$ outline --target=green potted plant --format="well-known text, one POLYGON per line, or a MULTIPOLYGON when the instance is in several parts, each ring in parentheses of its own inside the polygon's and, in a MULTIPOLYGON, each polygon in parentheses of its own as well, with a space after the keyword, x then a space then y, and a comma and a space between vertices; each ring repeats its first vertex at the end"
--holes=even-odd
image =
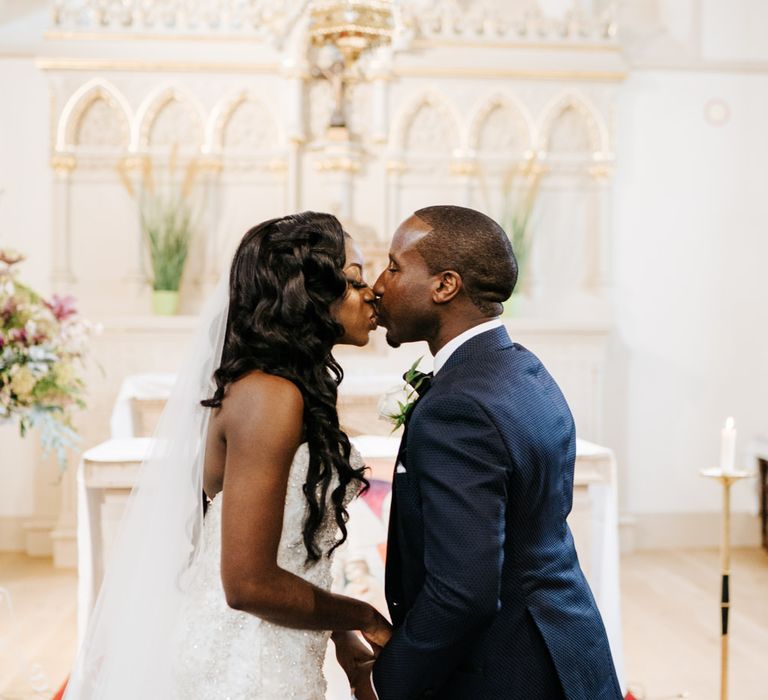
POLYGON ((513 316, 517 313, 521 290, 524 288, 527 265, 532 247, 532 219, 541 182, 545 169, 532 158, 523 163, 515 164, 503 179, 503 207, 501 222, 510 239, 518 264, 518 280, 515 291, 510 299, 505 304, 504 316, 513 316))
POLYGON ((195 185, 199 171, 199 163, 193 159, 187 163, 183 178, 177 178, 177 148, 172 149, 166 176, 160 184, 156 184, 155 169, 149 156, 141 160, 141 184, 137 194, 127 172, 128 166, 125 162, 120 165, 120 172, 127 190, 138 202, 140 226, 150 271, 147 276, 152 285, 153 312, 160 315, 173 315, 177 313, 179 304, 179 290, 195 232, 198 209, 195 194, 195 185))

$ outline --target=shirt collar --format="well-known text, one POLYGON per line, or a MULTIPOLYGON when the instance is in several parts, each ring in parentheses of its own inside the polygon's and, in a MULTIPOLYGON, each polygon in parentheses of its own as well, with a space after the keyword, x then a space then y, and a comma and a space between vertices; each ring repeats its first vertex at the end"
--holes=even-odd
POLYGON ((451 356, 459 347, 472 338, 487 331, 504 326, 501 318, 495 318, 489 321, 484 322, 465 331, 451 340, 438 351, 434 357, 433 366, 433 371, 436 375, 451 356))

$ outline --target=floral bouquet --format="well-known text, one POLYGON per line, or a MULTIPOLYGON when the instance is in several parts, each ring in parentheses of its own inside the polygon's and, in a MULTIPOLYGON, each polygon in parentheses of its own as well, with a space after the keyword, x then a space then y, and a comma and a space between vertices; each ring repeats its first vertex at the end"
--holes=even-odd
POLYGON ((66 467, 66 451, 74 447, 78 439, 71 422, 72 410, 84 407, 83 394, 82 363, 92 326, 78 315, 72 297, 54 296, 48 301, 17 280, 15 265, 23 260, 22 256, 7 250, 0 250, 0 422, 16 420, 22 437, 32 428, 38 428, 45 453, 54 451, 61 469, 66 467))

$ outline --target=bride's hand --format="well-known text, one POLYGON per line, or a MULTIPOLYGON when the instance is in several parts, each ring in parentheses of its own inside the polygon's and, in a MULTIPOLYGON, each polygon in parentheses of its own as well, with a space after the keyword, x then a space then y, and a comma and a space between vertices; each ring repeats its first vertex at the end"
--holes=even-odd
POLYGON ((375 612, 372 622, 365 628, 360 630, 364 638, 371 646, 375 656, 378 656, 381 650, 389 641, 392 635, 392 626, 380 613, 375 612))
POLYGON ((370 649, 354 631, 341 631, 331 634, 335 645, 337 661, 344 671, 348 678, 351 686, 354 690, 356 680, 360 674, 361 667, 367 663, 372 663, 375 658, 370 649))

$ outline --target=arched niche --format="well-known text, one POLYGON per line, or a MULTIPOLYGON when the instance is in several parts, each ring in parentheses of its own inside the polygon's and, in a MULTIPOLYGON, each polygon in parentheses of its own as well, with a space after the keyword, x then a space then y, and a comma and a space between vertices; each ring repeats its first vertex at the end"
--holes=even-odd
POLYGON ((208 140, 212 148, 224 153, 241 154, 249 154, 272 151, 285 140, 275 117, 263 100, 248 92, 242 92, 227 99, 218 105, 214 112, 210 136, 208 140))
POLYGON ((554 101, 546 111, 542 120, 540 149, 546 153, 548 158, 559 156, 571 159, 580 158, 591 160, 609 150, 607 130, 600 114, 585 97, 577 94, 567 94, 554 101))
POLYGON ((401 114, 395 125, 393 144, 406 158, 422 156, 439 156, 450 157, 455 149, 460 147, 459 128, 458 120, 442 96, 436 93, 431 92, 415 98, 401 114))
POLYGON ((124 97, 113 85, 102 79, 95 79, 85 84, 74 93, 67 102, 60 117, 56 143, 56 151, 108 151, 121 152, 128 148, 130 141, 130 108, 124 97))
POLYGON ((496 94, 484 101, 476 111, 471 121, 467 140, 469 148, 475 152, 480 158, 490 156, 520 157, 532 147, 534 127, 527 111, 516 99, 508 95, 496 94))
POLYGON ((183 151, 201 151, 204 141, 204 121, 201 109, 194 99, 177 87, 167 86, 155 91, 146 99, 139 112, 138 144, 141 148, 154 150, 176 146, 183 151))

